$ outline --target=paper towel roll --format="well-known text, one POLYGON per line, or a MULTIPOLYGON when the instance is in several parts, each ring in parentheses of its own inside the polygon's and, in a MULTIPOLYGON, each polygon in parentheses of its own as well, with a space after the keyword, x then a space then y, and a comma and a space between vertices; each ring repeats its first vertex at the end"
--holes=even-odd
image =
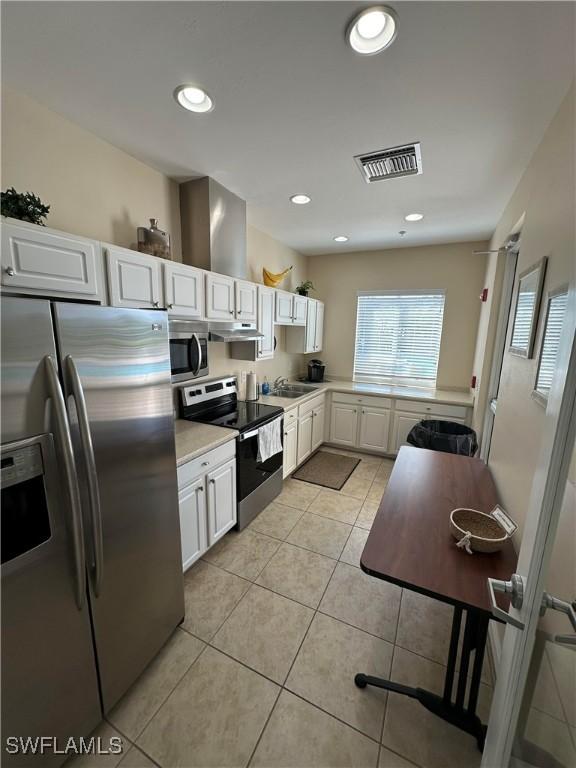
POLYGON ((258 383, 256 374, 253 372, 248 372, 246 378, 246 401, 254 401, 258 399, 258 383))

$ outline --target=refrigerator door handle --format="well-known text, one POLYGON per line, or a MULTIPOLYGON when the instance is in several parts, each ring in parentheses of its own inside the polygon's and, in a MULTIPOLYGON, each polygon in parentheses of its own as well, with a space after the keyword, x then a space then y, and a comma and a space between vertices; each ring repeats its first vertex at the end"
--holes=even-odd
POLYGON ((64 360, 65 370, 72 395, 76 404, 80 439, 85 460, 90 508, 91 531, 94 559, 94 593, 97 598, 101 591, 103 568, 103 535, 101 509, 97 473, 91 432, 84 393, 79 374, 72 356, 68 355, 64 360))
POLYGON ((48 386, 49 397, 52 402, 58 435, 58 440, 62 453, 66 481, 72 514, 71 525, 74 558, 76 603, 79 611, 83 608, 86 596, 86 578, 84 537, 81 510, 80 494, 77 479, 77 475, 72 442, 65 401, 59 379, 55 359, 48 354, 44 359, 44 363, 48 386))

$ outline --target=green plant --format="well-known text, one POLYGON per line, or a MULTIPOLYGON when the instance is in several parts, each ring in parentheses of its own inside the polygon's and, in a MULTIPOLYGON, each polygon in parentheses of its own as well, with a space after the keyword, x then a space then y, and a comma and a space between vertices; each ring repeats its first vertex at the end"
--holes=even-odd
POLYGON ((313 283, 309 280, 303 282, 296 287, 296 291, 301 295, 307 295, 310 290, 315 290, 313 283))
POLYGON ((40 198, 32 193, 28 192, 24 193, 17 193, 13 186, 0 194, 0 206, 2 215, 25 221, 42 226, 46 226, 42 220, 46 217, 51 206, 43 204, 40 198))

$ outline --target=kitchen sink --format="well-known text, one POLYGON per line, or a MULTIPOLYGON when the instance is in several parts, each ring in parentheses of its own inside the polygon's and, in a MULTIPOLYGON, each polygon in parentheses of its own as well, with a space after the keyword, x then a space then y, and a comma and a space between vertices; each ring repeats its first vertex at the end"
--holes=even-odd
POLYGON ((275 396, 290 398, 294 399, 310 393, 316 391, 318 387, 302 384, 286 384, 281 387, 272 391, 271 394, 275 396))
POLYGON ((273 396, 294 399, 301 397, 309 393, 306 392, 296 391, 292 389, 281 388, 269 393, 273 396))

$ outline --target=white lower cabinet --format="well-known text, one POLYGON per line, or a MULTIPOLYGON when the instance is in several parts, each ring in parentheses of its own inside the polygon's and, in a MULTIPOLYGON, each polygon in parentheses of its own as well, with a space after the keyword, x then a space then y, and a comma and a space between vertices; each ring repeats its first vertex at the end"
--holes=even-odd
POLYGON ((208 492, 208 546, 211 546, 236 524, 236 460, 232 459, 220 467, 207 474, 208 492))
POLYGON ((182 548, 182 556, 183 570, 186 570, 228 531, 235 525, 237 520, 236 497, 236 474, 235 441, 231 440, 223 445, 178 467, 178 491, 182 548))
POLYGON ((314 451, 324 442, 325 418, 325 405, 323 404, 317 408, 313 412, 312 441, 311 450, 314 451))
POLYGON ((388 452, 391 410, 371 407, 362 407, 360 417, 360 429, 358 447, 368 451, 379 452, 388 452))
POLYGON ((298 464, 302 463, 310 454, 312 450, 313 418, 313 414, 311 410, 298 420, 298 451, 297 456, 298 464))
POLYGON ((348 403, 333 402, 331 410, 330 429, 330 442, 355 447, 357 442, 359 407, 348 403))
POLYGON ((293 411, 284 413, 284 432, 283 455, 283 478, 285 478, 293 472, 298 467, 298 424, 297 411, 295 408, 293 411))
POLYGON ((407 437, 413 427, 419 423, 423 417, 412 413, 403 413, 397 411, 394 416, 394 420, 391 444, 391 453, 397 454, 400 449, 403 445, 407 445, 407 437))
POLYGON ((187 570, 207 549, 206 504, 205 478, 201 477, 179 493, 179 505, 182 552, 183 570, 187 570))

